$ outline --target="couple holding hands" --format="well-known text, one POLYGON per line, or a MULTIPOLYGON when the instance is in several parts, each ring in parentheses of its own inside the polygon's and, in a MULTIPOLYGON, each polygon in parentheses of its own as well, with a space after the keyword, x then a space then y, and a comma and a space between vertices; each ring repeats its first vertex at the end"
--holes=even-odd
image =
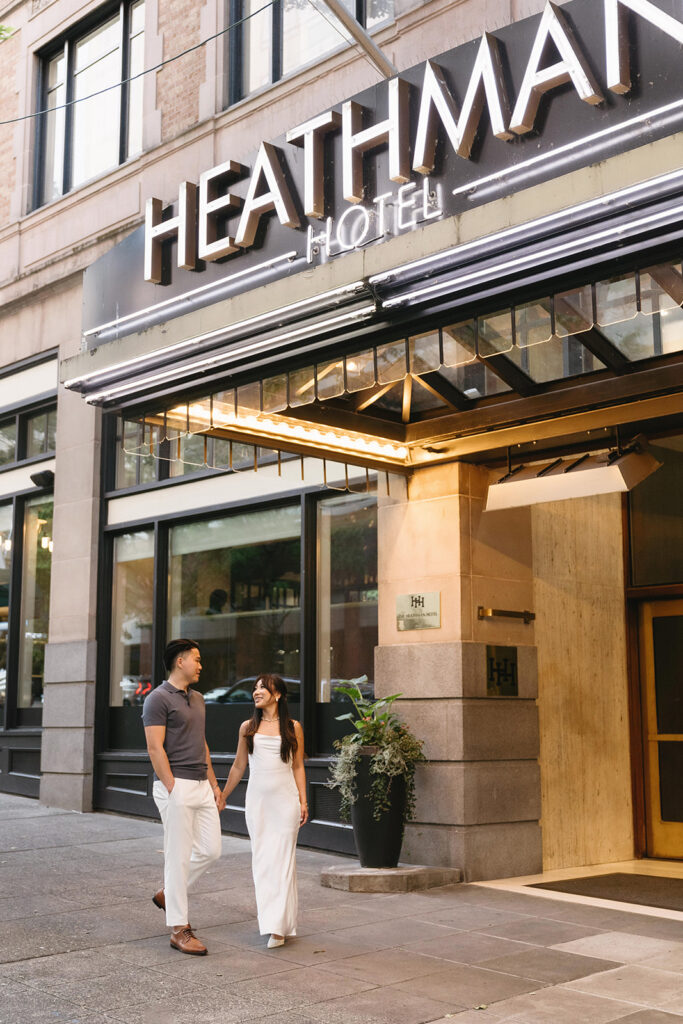
POLYGON ((245 804, 246 822, 252 846, 252 866, 260 934, 269 935, 268 948, 283 945, 286 937, 296 934, 297 900, 295 851, 299 827, 308 820, 302 728, 289 715, 286 686, 278 675, 260 675, 253 688, 254 712, 240 727, 236 757, 223 790, 217 783, 205 737, 205 704, 202 695, 190 687, 198 681, 202 666, 198 644, 189 639, 176 639, 168 644, 163 655, 168 678, 148 695, 141 710, 148 750, 155 774, 153 794, 164 828, 164 886, 152 897, 155 904, 166 912, 166 924, 172 928, 170 943, 178 951, 192 955, 206 955, 207 949, 191 930, 188 915, 188 890, 221 852, 221 832, 219 814, 249 765, 249 777, 245 804))

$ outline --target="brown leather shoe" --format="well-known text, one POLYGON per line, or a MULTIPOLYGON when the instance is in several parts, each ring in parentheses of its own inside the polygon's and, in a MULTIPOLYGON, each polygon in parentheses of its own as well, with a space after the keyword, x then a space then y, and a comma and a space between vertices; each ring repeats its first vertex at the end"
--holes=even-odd
POLYGON ((179 951, 191 955, 202 956, 207 954, 207 949, 195 936, 189 924, 173 928, 170 939, 170 945, 179 951))
POLYGON ((159 908, 165 911, 166 907, 165 900, 165 893, 163 888, 162 888, 154 894, 152 898, 153 903, 159 908))

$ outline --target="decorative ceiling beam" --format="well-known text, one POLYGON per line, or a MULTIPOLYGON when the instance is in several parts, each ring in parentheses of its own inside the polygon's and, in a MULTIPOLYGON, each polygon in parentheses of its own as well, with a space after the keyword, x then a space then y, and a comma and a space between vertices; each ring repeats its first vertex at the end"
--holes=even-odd
POLYGON ((462 393, 437 371, 433 371, 416 377, 416 381, 425 389, 446 403, 451 409, 460 410, 472 408, 472 402, 465 397, 462 393))

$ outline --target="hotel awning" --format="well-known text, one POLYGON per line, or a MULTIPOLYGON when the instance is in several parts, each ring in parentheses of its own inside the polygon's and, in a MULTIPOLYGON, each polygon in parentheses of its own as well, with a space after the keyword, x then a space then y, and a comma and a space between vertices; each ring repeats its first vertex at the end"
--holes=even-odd
POLYGON ((189 460, 220 468, 233 468, 233 446, 208 445, 208 439, 339 461, 345 464, 404 473, 415 467, 494 447, 511 442, 509 438, 529 436, 529 426, 554 420, 553 435, 623 422, 625 404, 633 403, 637 422, 682 411, 683 359, 683 266, 678 259, 582 285, 368 347, 346 344, 346 351, 324 351, 316 362, 300 358, 270 375, 225 382, 216 390, 170 393, 165 402, 147 401, 143 413, 124 415, 123 441, 125 452, 181 460, 186 458, 183 438, 199 435, 207 439, 204 452, 194 444, 189 460))

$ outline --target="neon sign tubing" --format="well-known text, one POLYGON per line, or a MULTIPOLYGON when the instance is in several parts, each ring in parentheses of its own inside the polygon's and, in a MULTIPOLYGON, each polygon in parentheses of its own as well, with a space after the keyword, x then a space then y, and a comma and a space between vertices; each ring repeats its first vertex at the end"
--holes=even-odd
POLYGON ((607 207, 627 197, 636 195, 640 192, 648 192, 668 183, 678 182, 683 185, 683 170, 677 170, 648 180, 553 213, 463 244, 422 258, 370 277, 369 281, 371 285, 381 284, 394 280, 398 280, 413 271, 470 251, 479 247, 510 239, 520 234, 531 234, 535 228, 553 224, 558 221, 573 219, 579 214, 601 207, 607 207))
MULTIPOLYGON (((230 352, 212 356, 183 366, 184 371, 195 371, 221 365, 228 365, 236 359, 248 353, 254 353, 283 341, 290 340, 308 334, 314 329, 324 329, 335 326, 342 326, 370 316, 376 312, 375 303, 326 320, 316 322, 297 329, 273 336, 269 336, 257 342, 243 346, 230 352)), ((161 383, 177 377, 181 368, 175 367, 171 370, 143 378, 133 384, 120 384, 105 390, 87 395, 85 399, 87 403, 92 404, 113 399, 124 394, 133 394, 155 383, 161 383)))
POLYGON ((363 281, 356 281, 347 285, 303 299, 263 314, 240 321, 226 328, 221 328, 165 347, 154 352, 134 357, 106 368, 72 378, 65 382, 65 388, 73 388, 80 384, 96 384, 98 381, 117 376, 125 370, 148 363, 153 365, 161 358, 171 353, 177 353, 183 349, 214 339, 227 340, 242 330, 258 324, 268 326, 269 322, 285 316, 290 313, 310 306, 315 311, 325 299, 333 298, 361 291, 365 286, 363 281))
MULTIPOLYGON (((626 233, 632 233, 635 229, 666 220, 674 219, 683 213, 683 206, 678 206, 644 218, 639 219, 577 239, 526 255, 521 255, 497 265, 494 269, 496 273, 519 267, 525 264, 534 263, 544 258, 570 253, 581 249, 592 243, 601 241, 626 233)), ((392 308, 425 296, 434 295, 452 289, 453 285, 473 282, 484 277, 491 277, 492 267, 487 267, 471 273, 460 275, 443 282, 412 291, 406 292, 382 302, 382 308, 392 308)))

